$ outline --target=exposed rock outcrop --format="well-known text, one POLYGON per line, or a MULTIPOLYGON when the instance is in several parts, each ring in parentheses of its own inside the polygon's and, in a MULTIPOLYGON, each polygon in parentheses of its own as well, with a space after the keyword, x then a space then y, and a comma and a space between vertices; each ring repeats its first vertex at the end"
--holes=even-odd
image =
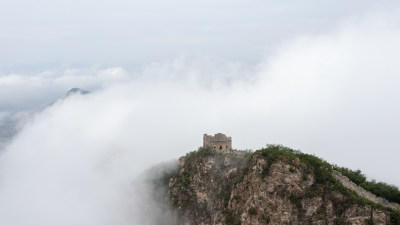
POLYGON ((246 159, 245 155, 213 152, 209 149, 202 149, 197 152, 188 155, 180 160, 180 166, 179 173, 170 179, 169 186, 168 200, 182 218, 181 224, 212 224, 218 225, 233 224, 237 225, 278 224, 393 224, 390 212, 383 207, 378 207, 369 201, 365 201, 343 186, 333 178, 331 169, 322 163, 304 160, 294 157, 284 156, 278 156, 272 159, 261 152, 256 152, 246 159))

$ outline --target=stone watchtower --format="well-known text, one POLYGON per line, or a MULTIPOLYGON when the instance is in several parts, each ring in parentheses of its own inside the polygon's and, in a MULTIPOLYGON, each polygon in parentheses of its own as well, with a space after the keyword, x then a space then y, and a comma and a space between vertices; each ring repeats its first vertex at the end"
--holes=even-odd
POLYGON ((211 147, 217 150, 219 150, 225 152, 231 152, 232 150, 232 138, 230 137, 225 136, 227 135, 220 133, 218 133, 213 136, 205 134, 203 136, 203 147, 211 147))

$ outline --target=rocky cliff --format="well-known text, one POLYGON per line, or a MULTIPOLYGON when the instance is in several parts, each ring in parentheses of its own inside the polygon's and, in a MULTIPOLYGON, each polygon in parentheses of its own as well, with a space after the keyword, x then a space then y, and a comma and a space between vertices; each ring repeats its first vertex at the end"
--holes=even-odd
POLYGON ((252 153, 246 152, 222 153, 212 149, 202 148, 181 158, 178 173, 170 178, 168 195, 167 200, 181 218, 181 224, 217 224, 221 225, 230 224, 234 225, 257 224, 400 224, 398 212, 365 199, 343 186, 332 174, 332 166, 319 158, 280 146, 268 146, 270 147, 252 153))

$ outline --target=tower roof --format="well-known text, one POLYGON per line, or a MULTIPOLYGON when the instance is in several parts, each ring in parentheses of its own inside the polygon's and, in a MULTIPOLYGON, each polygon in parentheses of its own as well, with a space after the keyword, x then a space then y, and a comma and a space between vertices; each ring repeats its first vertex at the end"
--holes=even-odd
POLYGON ((224 141, 228 139, 226 135, 221 133, 218 133, 214 135, 214 140, 217 141, 224 141))

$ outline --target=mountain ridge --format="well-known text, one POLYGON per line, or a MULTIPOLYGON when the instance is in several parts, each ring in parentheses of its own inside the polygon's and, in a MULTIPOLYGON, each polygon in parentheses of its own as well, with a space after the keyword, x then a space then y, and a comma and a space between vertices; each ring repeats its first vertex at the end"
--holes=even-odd
POLYGON ((175 213, 182 218, 181 224, 214 224, 218 225, 271 224, 400 224, 400 215, 398 211, 360 196, 354 191, 343 185, 334 175, 333 166, 318 157, 278 145, 269 145, 268 147, 257 151, 253 153, 241 151, 233 153, 222 153, 210 148, 202 148, 181 158, 178 173, 170 177, 167 200, 173 208, 175 213))
POLYGON ((79 88, 73 87, 75 88, 71 88, 65 95, 65 97, 67 97, 75 94, 79 94, 83 95, 91 93, 90 92, 79 88))

